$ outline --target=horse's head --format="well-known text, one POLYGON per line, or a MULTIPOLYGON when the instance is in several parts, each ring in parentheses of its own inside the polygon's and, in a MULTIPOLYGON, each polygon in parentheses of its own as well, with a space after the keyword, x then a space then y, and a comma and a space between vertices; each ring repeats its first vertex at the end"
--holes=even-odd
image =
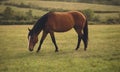
POLYGON ((29 51, 33 51, 33 49, 35 45, 38 41, 38 37, 37 34, 36 34, 31 30, 28 28, 29 31, 28 36, 29 45, 28 43, 29 48, 29 51))

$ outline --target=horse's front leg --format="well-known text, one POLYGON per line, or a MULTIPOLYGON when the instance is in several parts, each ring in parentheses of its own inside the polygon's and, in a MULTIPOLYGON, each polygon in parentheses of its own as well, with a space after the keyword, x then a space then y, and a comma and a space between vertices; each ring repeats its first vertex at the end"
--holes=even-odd
POLYGON ((43 34, 41 38, 39 46, 37 52, 39 52, 39 50, 40 50, 44 40, 45 40, 46 37, 48 33, 44 31, 43 30, 43 34))
POLYGON ((53 32, 50 33, 50 34, 53 44, 54 42, 55 48, 55 52, 58 52, 58 47, 56 43, 55 37, 53 32))

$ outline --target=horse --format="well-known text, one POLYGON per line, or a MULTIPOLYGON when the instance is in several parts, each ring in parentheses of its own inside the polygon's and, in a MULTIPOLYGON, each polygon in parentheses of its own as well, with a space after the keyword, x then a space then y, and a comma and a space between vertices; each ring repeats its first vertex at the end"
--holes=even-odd
POLYGON ((88 24, 87 19, 84 14, 78 11, 70 11, 66 12, 49 12, 42 16, 36 23, 33 27, 34 28, 30 29, 28 28, 29 31, 28 36, 29 46, 28 44, 29 48, 29 51, 33 51, 34 46, 35 46, 38 41, 38 36, 42 30, 43 32, 42 36, 40 42, 40 43, 36 52, 40 52, 39 51, 41 48, 41 44, 42 46, 43 42, 48 34, 50 34, 52 41, 55 47, 55 52, 56 52, 60 51, 58 50, 58 46, 57 46, 55 37, 54 32, 64 32, 68 31, 73 28, 74 28, 76 33, 77 33, 78 37, 78 40, 77 45, 75 49, 76 50, 78 50, 79 46, 80 48, 81 39, 83 40, 84 46, 84 50, 86 51, 88 44, 88 24))

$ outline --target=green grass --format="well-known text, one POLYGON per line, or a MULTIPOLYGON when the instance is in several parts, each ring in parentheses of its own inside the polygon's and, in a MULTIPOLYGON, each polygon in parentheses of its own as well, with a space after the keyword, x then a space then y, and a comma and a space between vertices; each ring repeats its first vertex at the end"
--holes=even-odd
POLYGON ((98 15, 100 17, 101 21, 104 21, 108 18, 118 18, 119 17, 119 13, 95 13, 95 15, 98 15))
POLYGON ((90 9, 96 11, 120 11, 120 7, 119 6, 109 5, 96 4, 84 3, 76 3, 72 2, 74 3, 70 2, 64 2, 50 1, 40 1, 36 0, 32 1, 26 0, 28 1, 21 0, 23 1, 17 1, 11 0, 8 2, 17 3, 15 4, 20 4, 22 2, 25 4, 37 6, 41 7, 50 8, 54 8, 58 9, 56 8, 71 10, 79 10, 90 9))
POLYGON ((79 3, 65 2, 48 1, 37 1, 39 0, 30 1, 26 0, 28 1, 20 0, 19 1, 17 0, 18 1, 12 0, 8 0, 10 1, 6 1, 3 3, 9 2, 7 3, 19 4, 23 3, 28 5, 30 6, 34 6, 32 7, 34 8, 22 8, 14 6, 6 5, 0 5, 0 13, 2 13, 7 6, 11 7, 15 12, 19 12, 16 14, 23 15, 25 16, 26 12, 29 12, 27 11, 32 10, 33 16, 40 16, 44 15, 47 11, 45 11, 42 10, 43 9, 47 10, 46 9, 48 8, 49 11, 49 9, 62 10, 81 10, 90 9, 94 11, 100 11, 98 12, 105 11, 112 12, 113 10, 113 13, 95 13, 95 15, 99 15, 101 21, 105 21, 107 18, 112 17, 118 17, 119 12, 118 14, 119 10, 120 12, 120 8, 119 6, 109 5, 96 4, 84 3, 79 3), (40 8, 42 9, 41 10, 36 9, 34 7, 36 7, 40 8))
MULTIPOLYGON (((119 48, 120 42, 120 32, 119 34, 120 29, 120 25, 89 25, 89 43, 88 50, 86 51, 84 51, 83 47, 83 43, 81 44, 81 48, 77 51, 74 50, 76 46, 77 39, 77 35, 73 29, 67 32, 63 33, 55 33, 57 42, 59 48, 59 52, 57 53, 54 52, 54 46, 51 40, 49 34, 47 37, 42 46, 42 48, 40 52, 38 53, 35 52, 37 48, 38 44, 36 45, 34 50, 33 52, 29 52, 27 47, 28 47, 27 35, 28 31, 27 28, 30 27, 30 28, 33 26, 27 25, 8 25, 4 26, 0 26, 0 72, 120 72, 120 46, 119 48)), ((41 35, 41 33, 39 36, 40 39, 41 35)))
MULTIPOLYGON (((16 11, 18 15, 19 14, 26 15, 26 11, 27 13, 29 10, 33 10, 32 11, 33 16, 41 16, 45 14, 47 12, 45 11, 35 9, 27 8, 21 8, 13 6, 8 6, 12 8, 13 11, 14 9, 15 13, 16 11)), ((0 13, 3 13, 6 7, 9 7, 6 5, 0 5, 0 13)))

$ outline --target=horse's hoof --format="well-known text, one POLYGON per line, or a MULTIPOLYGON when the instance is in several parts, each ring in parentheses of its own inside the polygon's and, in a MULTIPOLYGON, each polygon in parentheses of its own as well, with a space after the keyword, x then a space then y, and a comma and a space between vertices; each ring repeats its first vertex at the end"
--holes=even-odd
POLYGON ((38 51, 37 49, 36 53, 40 52, 38 51))
POLYGON ((85 51, 88 49, 84 48, 84 52, 85 51))
POLYGON ((74 49, 77 51, 78 49, 79 48, 74 49))
POLYGON ((55 52, 60 52, 57 50, 55 50, 55 52))

